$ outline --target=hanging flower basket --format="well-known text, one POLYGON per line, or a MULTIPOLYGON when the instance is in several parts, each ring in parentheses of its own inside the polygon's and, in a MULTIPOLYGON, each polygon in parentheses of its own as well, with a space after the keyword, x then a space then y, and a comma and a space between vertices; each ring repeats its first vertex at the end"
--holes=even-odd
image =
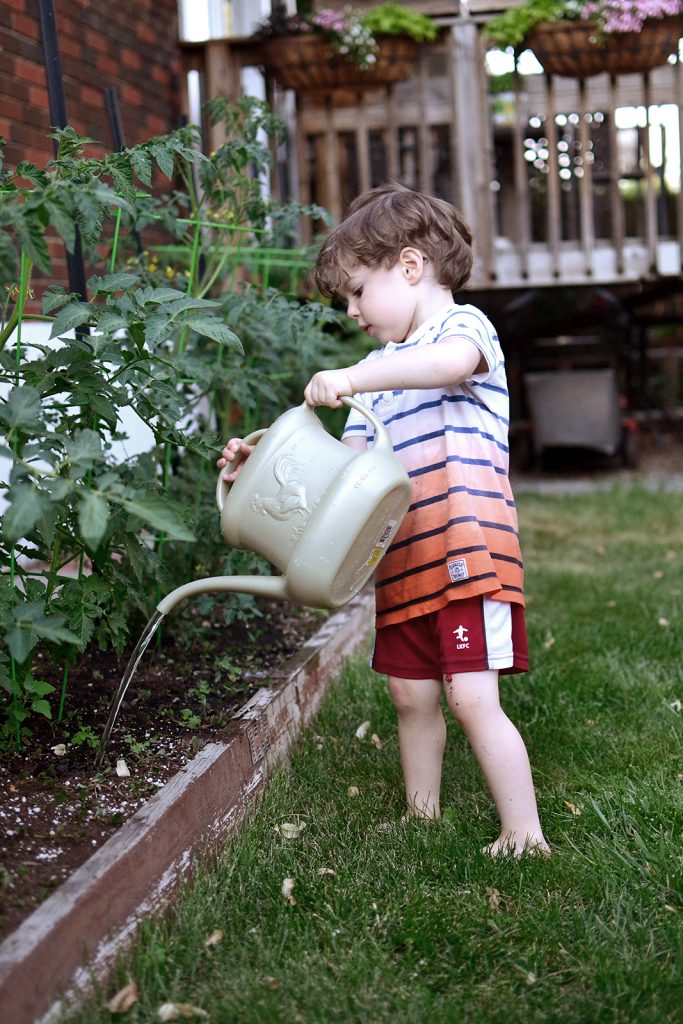
POLYGON ((406 36, 385 35, 377 38, 378 48, 375 61, 370 67, 361 68, 351 59, 334 51, 324 38, 314 33, 296 34, 259 41, 260 62, 267 73, 277 80, 280 85, 300 93, 351 88, 360 90, 382 87, 408 77, 414 65, 419 45, 416 41, 406 36))
POLYGON ((665 63, 670 54, 678 52, 678 41, 683 32, 683 17, 650 18, 644 22, 639 32, 623 32, 601 33, 594 23, 587 21, 572 21, 540 22, 531 31, 525 41, 547 73, 581 79, 605 72, 615 74, 643 73, 665 63))

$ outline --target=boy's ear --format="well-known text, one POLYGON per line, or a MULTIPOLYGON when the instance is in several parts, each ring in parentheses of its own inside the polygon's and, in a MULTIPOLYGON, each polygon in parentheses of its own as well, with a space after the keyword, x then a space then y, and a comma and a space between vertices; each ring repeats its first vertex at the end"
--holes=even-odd
POLYGON ((402 272, 410 283, 417 283, 421 278, 423 274, 425 266, 425 259, 422 253, 417 249, 408 245, 402 249, 399 256, 399 261, 402 272))

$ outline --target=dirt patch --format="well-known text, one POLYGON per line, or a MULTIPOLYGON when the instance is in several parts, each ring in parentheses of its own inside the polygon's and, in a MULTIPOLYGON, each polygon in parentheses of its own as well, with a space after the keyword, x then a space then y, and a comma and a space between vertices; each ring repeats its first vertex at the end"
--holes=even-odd
MULTIPOLYGON (((0 939, 5 937, 207 743, 221 738, 234 713, 292 657, 321 625, 325 614, 275 602, 259 601, 260 617, 226 627, 218 604, 207 618, 192 610, 173 616, 144 656, 125 699, 101 770, 94 770, 95 750, 106 721, 111 701, 123 673, 131 650, 118 657, 109 652, 90 651, 70 671, 62 721, 32 720, 33 735, 23 751, 3 754, 0 787, 0 939)), ((40 675, 61 690, 63 674, 54 666, 45 664, 40 675)))

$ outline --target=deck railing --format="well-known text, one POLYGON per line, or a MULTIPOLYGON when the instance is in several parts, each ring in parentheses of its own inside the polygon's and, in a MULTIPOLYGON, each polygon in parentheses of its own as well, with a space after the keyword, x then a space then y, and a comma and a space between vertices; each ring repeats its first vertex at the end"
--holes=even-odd
MULTIPOLYGON (((681 274, 683 251, 683 200, 681 195, 683 68, 681 59, 644 75, 600 76, 581 81, 544 75, 516 75, 509 93, 491 93, 480 23, 469 17, 447 19, 439 42, 422 47, 412 78, 385 89, 323 97, 298 96, 289 145, 277 152, 273 188, 325 206, 337 220, 350 199, 360 191, 391 178, 440 195, 458 204, 471 224, 476 242, 476 260, 472 284, 479 289, 562 284, 608 284, 681 274)), ((190 62, 203 73, 205 97, 236 88, 239 66, 255 62, 255 55, 241 44, 213 40, 203 53, 195 47, 190 62)), ((288 98, 270 81, 267 92, 275 107, 291 113, 288 98)))

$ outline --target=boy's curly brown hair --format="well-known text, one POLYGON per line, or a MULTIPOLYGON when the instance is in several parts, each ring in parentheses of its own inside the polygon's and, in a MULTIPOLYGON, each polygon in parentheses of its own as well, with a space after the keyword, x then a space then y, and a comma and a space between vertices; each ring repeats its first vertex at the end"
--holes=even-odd
POLYGON ((472 266, 471 233, 458 210, 442 199, 422 193, 392 182, 363 193, 352 202, 345 218, 327 237, 318 256, 314 270, 315 283, 323 295, 339 297, 349 269, 356 265, 390 268, 397 262, 403 248, 410 246, 420 250, 433 266, 436 279, 454 292, 460 289, 470 277, 472 266))

